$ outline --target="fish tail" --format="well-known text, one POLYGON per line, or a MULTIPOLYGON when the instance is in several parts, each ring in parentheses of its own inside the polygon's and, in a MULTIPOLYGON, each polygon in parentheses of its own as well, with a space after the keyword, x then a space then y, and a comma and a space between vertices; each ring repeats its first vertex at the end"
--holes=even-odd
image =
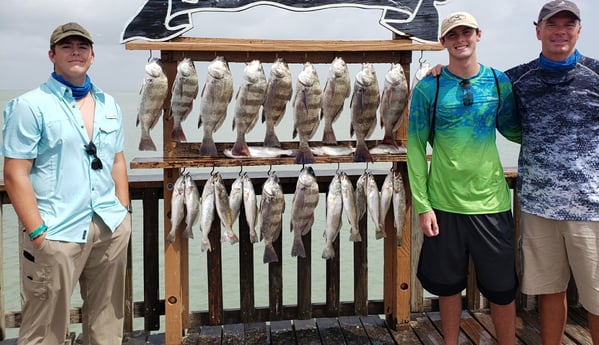
POLYGON ((322 254, 322 258, 327 260, 335 257, 335 252, 333 247, 329 245, 326 245, 324 249, 322 254))
POLYGON ((249 148, 245 140, 240 140, 238 139, 235 143, 231 151, 231 154, 235 156, 250 156, 249 148))
POLYGON ((176 229, 174 227, 169 233, 167 237, 167 241, 170 243, 174 243, 175 241, 175 233, 176 229))
POLYGON ((183 142, 187 141, 186 137, 183 130, 181 126, 174 126, 171 133, 171 140, 178 142, 183 142))
POLYGON ((204 239, 206 240, 202 240, 201 246, 201 250, 202 252, 207 251, 211 251, 211 245, 209 239, 204 239))
POLYGON ((218 155, 218 151, 215 143, 212 137, 208 137, 204 136, 202 140, 202 143, 200 147, 200 155, 205 156, 217 157, 218 155))
POLYGON ((385 230, 379 224, 377 231, 375 233, 375 237, 377 240, 382 238, 386 238, 387 236, 385 230))
POLYGON ((269 147, 276 147, 280 148, 281 146, 280 142, 278 138, 274 132, 270 133, 268 131, 265 135, 264 144, 264 146, 269 147))
POLYGON ((267 244, 264 249, 263 262, 264 263, 278 262, 279 260, 276 252, 272 244, 267 244))
POLYGON ((350 234, 350 241, 355 242, 360 242, 362 241, 360 233, 356 230, 355 231, 351 231, 350 234))
POLYGON ((332 127, 328 128, 329 127, 325 127, 323 133, 323 138, 322 140, 323 144, 332 145, 337 145, 337 142, 336 137, 334 131, 332 127))
POLYGON ((221 241, 230 243, 232 245, 238 242, 239 241, 238 237, 232 230, 228 229, 222 234, 221 241))
POLYGON ((312 152, 309 147, 305 148, 300 148, 297 153, 295 160, 295 164, 311 164, 315 162, 314 156, 312 152))
POLYGON ((140 141, 138 149, 141 151, 156 151, 156 147, 151 137, 149 136, 142 136, 141 140, 140 141))
POLYGON ((249 234, 250 238, 250 242, 253 243, 257 243, 258 241, 258 236, 255 230, 250 230, 249 234))
POLYGON ((185 238, 189 239, 193 239, 194 237, 193 232, 191 226, 185 228, 182 234, 185 238))
POLYGON ((306 257, 305 248, 301 239, 297 238, 298 239, 294 239, 291 254, 294 257, 299 257, 297 256, 304 258, 306 257))
POLYGON ((399 146, 393 136, 388 134, 385 134, 383 139, 380 144, 384 144, 392 146, 394 148, 398 148, 399 146))
POLYGON ((369 151, 367 146, 363 144, 362 145, 358 144, 355 149, 353 159, 354 162, 373 162, 373 159, 369 151))

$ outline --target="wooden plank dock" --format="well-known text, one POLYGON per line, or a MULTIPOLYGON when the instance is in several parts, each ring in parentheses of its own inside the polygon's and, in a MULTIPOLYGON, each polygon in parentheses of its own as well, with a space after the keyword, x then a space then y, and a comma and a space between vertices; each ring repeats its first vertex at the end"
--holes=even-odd
MULTIPOLYGON (((222 345, 226 344, 239 345, 287 345, 291 344, 306 345, 364 345, 368 344, 377 345, 412 344, 443 345, 440 316, 438 312, 413 313, 410 322, 396 330, 389 327, 382 316, 377 315, 361 316, 346 316, 335 318, 316 318, 305 320, 289 320, 240 324, 228 324, 216 326, 205 326, 189 329, 183 338, 182 345, 222 345)), ((497 344, 491 318, 488 309, 477 311, 462 311, 460 345, 484 345, 497 344)), ((581 307, 571 306, 565 334, 562 344, 592 344, 591 338, 586 320, 586 313, 581 307)), ((518 311, 517 320, 517 334, 516 345, 537 345, 541 343, 537 311, 518 311)), ((122 345, 157 345, 165 344, 165 333, 153 333, 141 331, 126 334, 122 345)), ((16 339, 9 339, 4 341, 0 341, 0 345, 16 345, 16 339)), ((77 336, 72 334, 72 344, 82 344, 77 336)))

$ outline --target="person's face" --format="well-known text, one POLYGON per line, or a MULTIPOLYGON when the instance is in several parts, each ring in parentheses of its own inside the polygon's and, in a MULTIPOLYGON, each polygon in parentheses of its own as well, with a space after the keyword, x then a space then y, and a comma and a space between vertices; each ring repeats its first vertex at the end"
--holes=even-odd
POLYGON ((578 19, 568 12, 562 11, 538 24, 536 28, 536 33, 537 37, 542 43, 542 52, 543 56, 551 60, 558 61, 563 61, 574 52, 576 44, 580 34, 581 26, 578 19))
POLYGON ((54 65, 54 71, 75 85, 82 85, 85 80, 86 74, 94 60, 94 54, 92 46, 88 41, 73 36, 65 39, 56 44, 49 52, 49 57, 54 65))
POLYGON ((440 41, 444 48, 446 48, 450 56, 456 58, 462 58, 462 59, 471 57, 475 53, 476 44, 480 39, 481 35, 481 31, 476 29, 465 26, 458 26, 447 33, 440 41))

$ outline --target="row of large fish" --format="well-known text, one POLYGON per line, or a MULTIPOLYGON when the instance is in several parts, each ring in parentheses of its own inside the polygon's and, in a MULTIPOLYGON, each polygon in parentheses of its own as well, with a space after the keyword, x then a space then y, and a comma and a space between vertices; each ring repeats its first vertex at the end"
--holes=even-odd
MULTIPOLYGON (((222 230, 221 241, 234 244, 240 240, 233 227, 240 214, 241 205, 243 205, 251 243, 264 242, 263 262, 267 263, 280 261, 272 244, 280 237, 285 209, 285 200, 283 191, 276 173, 271 173, 263 185, 259 204, 251 179, 244 173, 234 180, 228 193, 221 176, 218 172, 211 175, 205 184, 201 196, 196 184, 189 174, 181 174, 174 184, 171 201, 171 230, 167 236, 167 240, 172 243, 176 238, 176 232, 181 224, 185 224, 182 234, 185 238, 193 238, 192 228, 199 220, 202 233, 201 251, 210 251, 212 247, 208 236, 216 220, 220 223, 222 230), (259 221, 260 227, 259 239, 256 230, 259 221)), ((349 241, 360 242, 361 238, 358 222, 368 213, 375 226, 375 239, 385 238, 384 218, 392 207, 395 227, 400 242, 405 219, 406 203, 403 181, 400 174, 394 173, 391 169, 379 190, 373 174, 366 171, 358 178, 355 188, 346 172, 338 172, 331 181, 326 195, 326 225, 323 234, 325 245, 321 258, 330 259, 335 257, 333 244, 341 230, 343 213, 350 226, 349 241)), ((313 168, 309 166, 304 166, 298 177, 291 207, 290 230, 293 234, 291 257, 307 257, 302 237, 310 232, 314 223, 314 214, 319 201, 319 188, 313 168)))
MULTIPOLYGON (((316 68, 309 62, 305 62, 294 87, 290 70, 286 62, 279 58, 273 63, 268 80, 260 60, 253 60, 245 65, 243 76, 236 94, 232 129, 236 131, 236 139, 230 154, 235 157, 246 157, 252 154, 244 137, 256 126, 261 109, 261 119, 265 126, 264 147, 281 147, 275 129, 285 114, 288 104, 293 110, 293 139, 298 138, 299 144, 295 161, 299 164, 314 163, 314 155, 309 143, 323 120, 324 124, 322 144, 332 146, 338 145, 332 124, 340 117, 348 98, 351 117, 350 136, 356 136, 356 145, 353 153, 355 162, 373 161, 366 142, 377 126, 377 112, 380 112, 380 125, 384 130, 384 137, 381 144, 397 150, 395 134, 401 122, 408 99, 408 86, 403 69, 400 64, 392 64, 386 75, 381 93, 374 66, 363 62, 361 70, 356 74, 352 92, 351 82, 347 65, 341 57, 337 57, 330 63, 328 79, 322 88, 316 68)), ((199 92, 199 113, 198 128, 202 127, 203 133, 200 155, 215 157, 219 155, 212 135, 223 125, 229 104, 233 101, 233 78, 227 61, 222 57, 217 57, 209 65, 204 85, 200 93, 197 71, 192 61, 186 57, 178 63, 176 76, 171 89, 170 112, 166 118, 173 121, 172 141, 187 141, 181 125, 189 116, 199 92)), ((145 67, 145 74, 138 111, 137 124, 141 129, 140 150, 157 150, 149 132, 156 124, 162 113, 163 104, 168 94, 168 81, 159 59, 152 59, 145 67)))

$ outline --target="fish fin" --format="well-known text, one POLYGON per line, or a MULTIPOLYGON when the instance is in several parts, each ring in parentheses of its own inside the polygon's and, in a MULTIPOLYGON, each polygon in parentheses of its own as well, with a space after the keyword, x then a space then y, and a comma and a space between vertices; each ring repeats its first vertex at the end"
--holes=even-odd
POLYGON ((305 248, 301 239, 302 238, 298 239, 294 239, 291 254, 294 257, 299 257, 297 256, 304 258, 306 257, 305 248))
POLYGON ((252 243, 256 243, 260 240, 258 240, 258 236, 255 230, 250 230, 249 234, 250 238, 250 242, 252 243))
POLYGON ((263 263, 265 263, 278 262, 279 260, 276 252, 272 244, 267 244, 265 247, 263 257, 263 263))
POLYGON ((223 234, 220 241, 229 243, 232 245, 238 242, 239 241, 238 237, 233 231, 228 229, 223 234))
POLYGON ((384 144, 392 146, 394 148, 399 148, 399 146, 396 141, 394 137, 389 135, 385 135, 383 139, 380 144, 384 144))
POLYGON ((156 147, 151 137, 147 136, 148 137, 142 137, 140 141, 138 149, 141 151, 156 151, 156 147))
POLYGON ((353 231, 351 232, 350 233, 350 241, 355 242, 360 242, 362 241, 361 236, 359 232, 355 232, 353 231))
POLYGON ((250 154, 249 147, 245 141, 237 140, 234 145, 231 151, 232 155, 237 156, 248 156, 249 158, 250 154))
POLYGON ((267 133, 265 136, 264 142, 264 146, 267 147, 281 147, 280 141, 279 140, 275 133, 267 133))
POLYGON ((299 148, 297 152, 295 160, 295 164, 311 164, 315 162, 314 156, 312 152, 309 148, 299 148))
POLYGON ((214 138, 204 136, 202 139, 202 143, 200 147, 200 155, 205 156, 217 157, 218 153, 217 148, 213 139, 214 138))
POLYGON ((331 128, 325 128, 323 132, 323 138, 322 140, 323 144, 330 145, 337 145, 337 142, 336 137, 334 131, 331 126, 331 128))
POLYGON ((202 252, 207 251, 211 251, 211 244, 209 240, 207 239, 205 240, 203 240, 201 244, 201 250, 202 252))
POLYGON ((327 260, 335 257, 335 252, 333 247, 331 246, 325 246, 325 247, 322 254, 322 258, 327 260))
POLYGON ((373 159, 366 145, 360 144, 362 145, 357 145, 354 152, 353 159, 354 162, 373 162, 373 159))
POLYGON ((193 227, 189 226, 185 228, 182 234, 184 237, 185 238, 189 239, 193 239, 194 237, 193 233, 192 228, 193 227))
POLYGON ((175 233, 176 229, 174 227, 169 233, 167 237, 167 241, 170 243, 174 243, 175 241, 176 236, 175 233))
POLYGON ((181 126, 176 126, 178 127, 173 127, 171 134, 171 140, 174 141, 179 142, 183 142, 187 141, 186 137, 183 130, 181 126))
POLYGON ((379 224, 379 228, 375 233, 375 239, 377 239, 377 240, 382 238, 386 238, 387 236, 385 231, 383 230, 385 229, 381 229, 381 227, 379 224))

